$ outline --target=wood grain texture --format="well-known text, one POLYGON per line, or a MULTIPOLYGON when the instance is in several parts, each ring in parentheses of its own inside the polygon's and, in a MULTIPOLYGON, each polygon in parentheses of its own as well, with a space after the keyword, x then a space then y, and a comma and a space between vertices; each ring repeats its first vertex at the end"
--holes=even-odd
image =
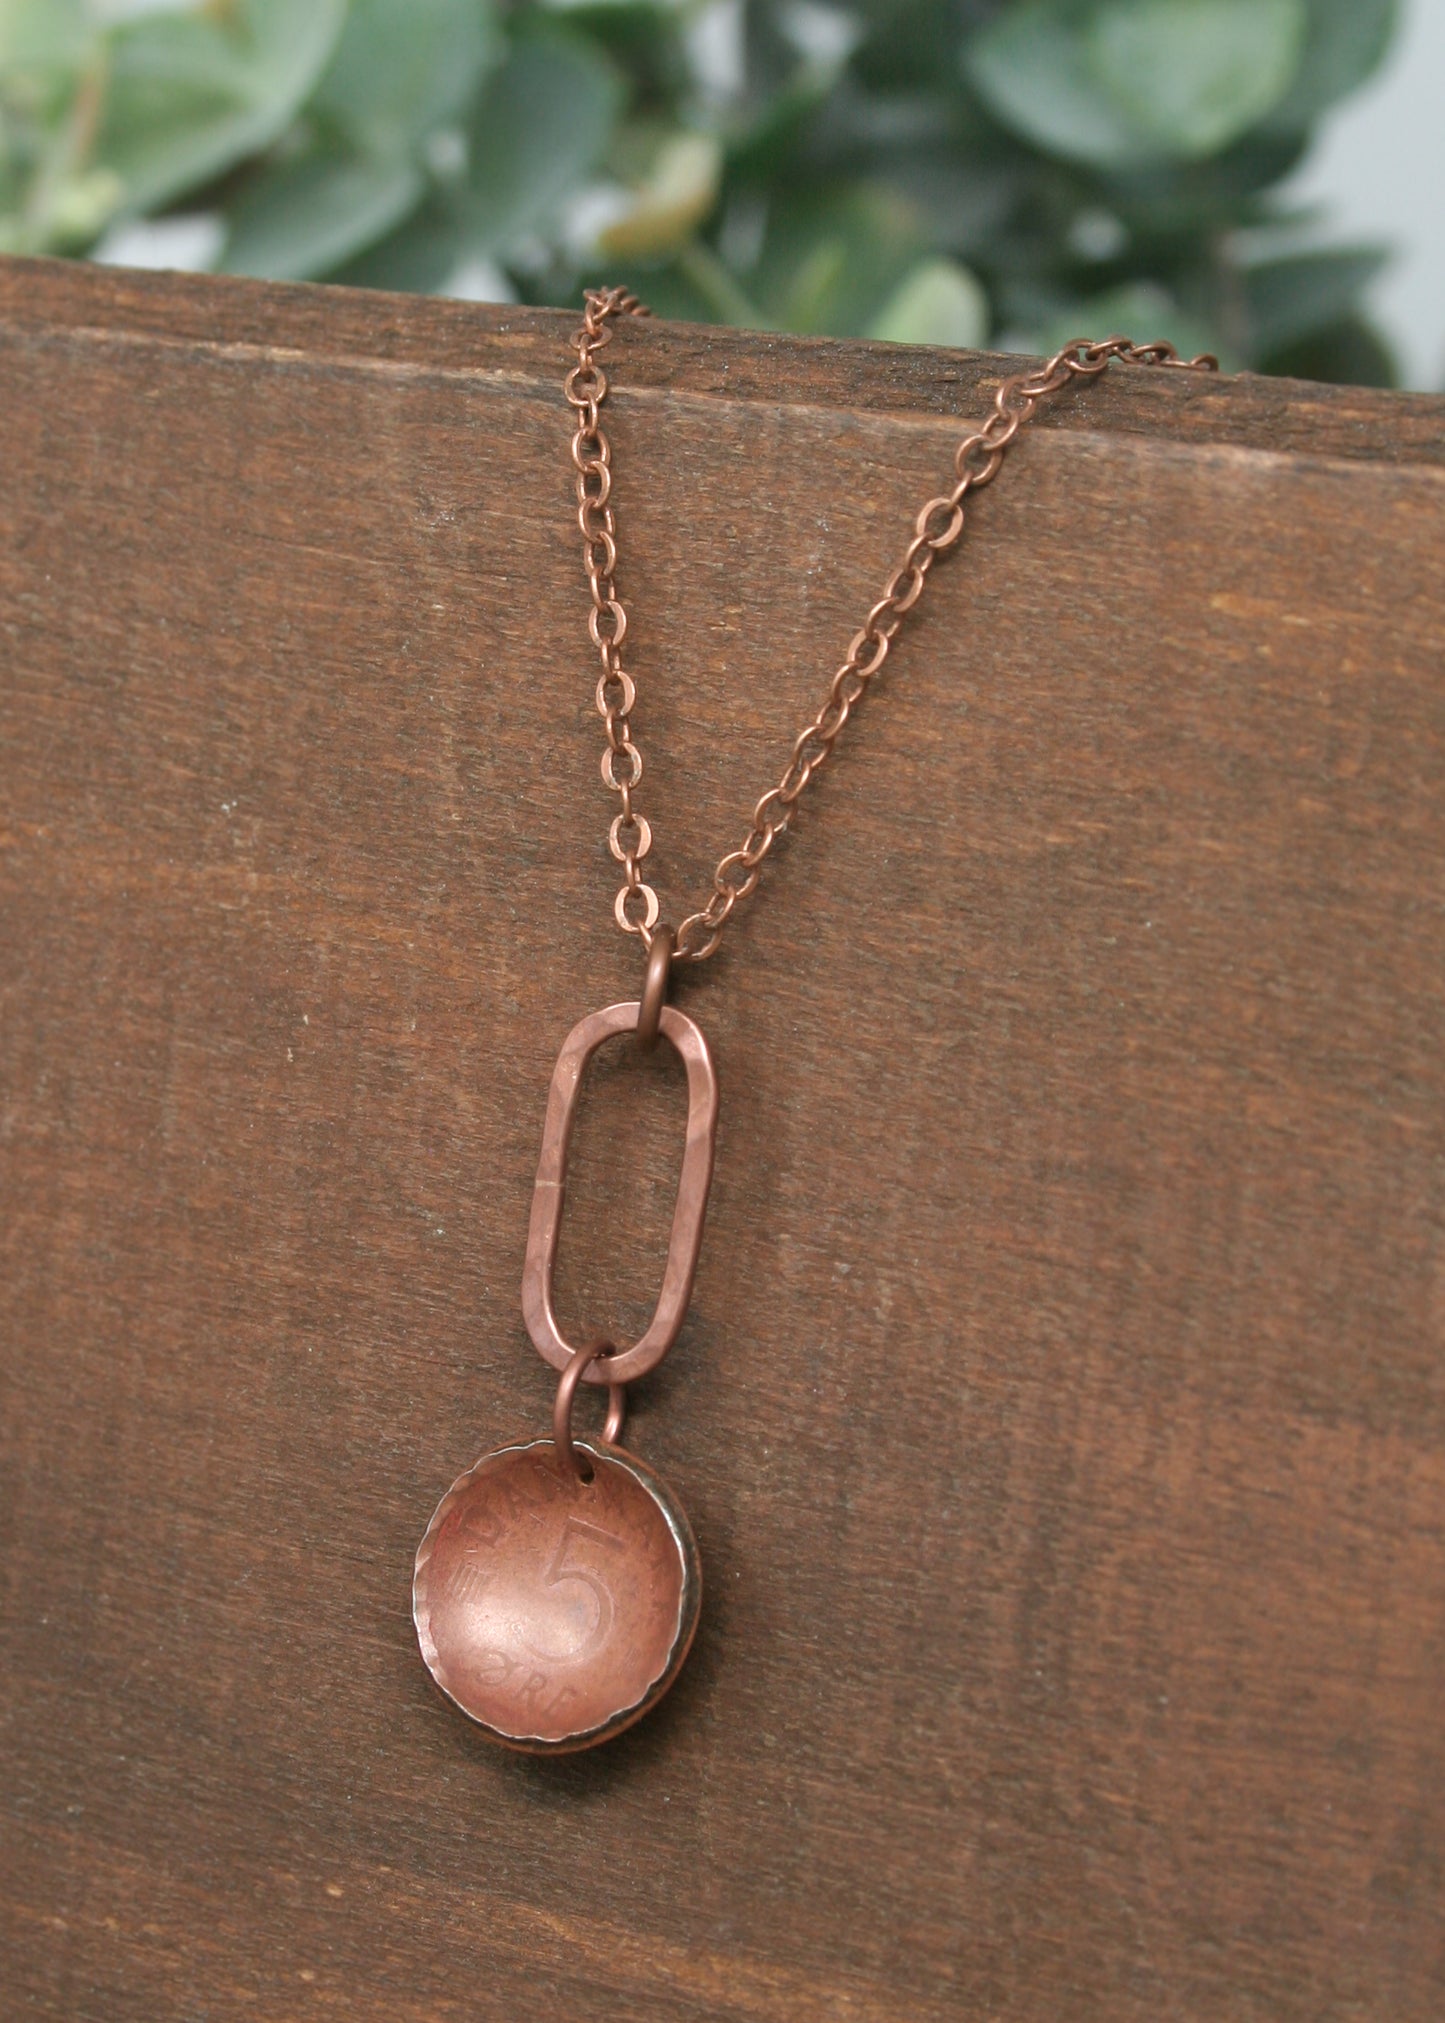
MULTIPOLYGON (((616 933, 560 382, 568 316, 13 262, 0 268, 0 1172, 4 1273, 0 1406, 0 1940, 6 2015, 111 2023, 328 2014, 393 2022, 576 2015, 738 2023, 1436 2018, 1445 2002, 1445 1053, 1444 403, 1345 390, 1128 372, 1060 398, 1010 456, 752 906, 682 1000, 712 1039, 724 1090, 718 1172, 692 1315, 670 1362, 636 1391, 631 1438, 683 1495, 707 1568, 703 1631, 681 1682, 649 1721, 594 1756, 531 1764, 495 1754, 430 1687, 408 1623, 410 1557, 438 1495, 480 1449, 545 1426, 553 1381, 523 1334, 517 1292, 548 1074, 575 1018, 636 988, 636 954, 616 933)), ((742 828, 1000 361, 655 327, 619 339, 611 429, 657 877, 675 915, 742 828)), ((565 1318, 635 1328, 650 1310, 682 1130, 677 1077, 628 1056, 606 1062, 584 1110, 558 1280, 565 1318)))

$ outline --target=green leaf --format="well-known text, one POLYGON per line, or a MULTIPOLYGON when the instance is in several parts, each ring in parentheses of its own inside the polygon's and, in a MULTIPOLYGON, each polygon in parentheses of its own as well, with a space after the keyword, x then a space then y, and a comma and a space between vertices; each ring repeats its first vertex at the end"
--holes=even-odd
POLYGON ((1298 131, 1308 126, 1320 113, 1360 85, 1378 65, 1394 34, 1400 12, 1396 0, 1308 0, 1308 24, 1303 51, 1292 85, 1268 117, 1268 131, 1298 131))
POLYGON ((584 36, 629 74, 636 103, 673 118, 696 90, 696 78, 685 40, 698 10, 691 0, 578 0, 576 5, 567 0, 542 0, 548 11, 559 17, 569 33, 584 36))
POLYGON ((105 87, 105 46, 82 0, 0 0, 0 249, 8 253, 70 252, 86 245, 109 220, 120 194, 117 177, 91 164, 89 141, 105 87))
POLYGON ((914 208, 936 249, 956 254, 966 263, 1014 233, 1016 216, 1032 197, 1031 179, 1017 162, 951 158, 940 149, 881 154, 875 165, 875 178, 898 192, 914 208))
POLYGON ((17 74, 79 68, 96 40, 96 28, 85 0, 0 0, 0 82, 8 82, 17 74))
POLYGON ((965 46, 965 73, 991 112, 1007 127, 1051 153, 1104 166, 1132 163, 1139 158, 1139 139, 1088 70, 1081 22, 1062 11, 1055 0, 1027 0, 1009 7, 965 46))
POLYGON ((470 162, 456 201, 469 253, 498 256, 550 223, 563 199, 579 187, 595 166, 607 145, 621 101, 620 81, 614 69, 586 43, 549 32, 520 38, 503 66, 492 74, 469 120, 470 162))
POLYGON ((916 210, 894 191, 882 186, 855 184, 776 194, 758 263, 747 277, 748 291, 774 325, 804 334, 864 335, 869 331, 881 301, 886 301, 930 250, 916 210))
POLYGON ((1304 0, 1112 0, 1098 9, 1086 31, 1087 63, 1103 88, 1123 110, 1134 132, 1160 155, 1195 159, 1216 153, 1255 125, 1282 97, 1294 77, 1304 44, 1307 22, 1304 0))
POLYGON ((1268 372, 1316 381, 1389 388, 1398 385, 1398 366, 1387 344, 1366 320, 1353 316, 1271 354, 1262 364, 1268 372))
POLYGON ((1349 318, 1357 309, 1359 297, 1390 257, 1380 248, 1356 248, 1294 255, 1245 269, 1242 280, 1253 354, 1260 359, 1349 318))
POLYGON ((405 292, 434 293, 442 289, 464 256, 465 244, 460 223, 435 197, 427 200, 398 228, 328 274, 327 279, 347 285, 405 292))
POLYGON ((233 0, 213 14, 145 15, 113 33, 110 86, 95 158, 119 176, 130 211, 159 208, 271 144, 285 129, 321 74, 343 25, 346 0, 233 0))
POLYGON ((1259 218, 1259 198, 1300 164, 1305 149, 1300 137, 1259 128, 1223 152, 1200 162, 1164 164, 1115 172, 1109 177, 1111 198, 1153 241, 1169 240, 1180 248, 1198 236, 1259 218))
POLYGON ((1114 170, 1162 160, 1196 158, 1216 153, 1260 120, 1287 90, 1302 52, 1306 22, 1304 0, 1099 0, 1085 8, 1063 0, 1019 0, 970 41, 965 52, 966 72, 987 106, 1004 124, 1050 153, 1114 170))
POLYGON ((776 181, 789 176, 816 116, 834 94, 834 80, 815 70, 800 68, 790 80, 773 92, 758 94, 750 105, 730 122, 724 141, 729 171, 754 181, 776 181))
POLYGON ((968 269, 952 259, 936 258, 921 262, 901 283, 867 333, 876 340, 964 349, 977 348, 986 341, 990 323, 988 299, 980 282, 968 269))
POLYGON ((276 278, 315 277, 335 271, 384 239, 415 210, 425 191, 425 177, 413 150, 431 133, 463 110, 499 46, 487 0, 352 0, 343 33, 308 105, 313 135, 305 153, 275 162, 249 181, 234 210, 223 264, 230 270, 276 278))
POLYGON ((276 279, 318 278, 383 237, 416 207, 426 186, 420 168, 404 154, 390 157, 335 154, 317 148, 300 158, 271 166, 251 181, 232 214, 222 264, 226 271, 276 279))
POLYGON ((312 108, 344 128, 370 152, 387 152, 419 139, 463 114, 485 69, 500 57, 501 47, 490 0, 370 0, 351 0, 344 30, 312 100, 312 108))
POLYGON ((879 0, 864 0, 848 10, 863 26, 864 36, 852 60, 852 73, 867 87, 892 93, 922 86, 935 89, 946 73, 949 57, 958 42, 960 18, 967 10, 977 20, 982 12, 997 13, 997 6, 963 8, 957 0, 890 0, 890 4, 879 4, 879 0))

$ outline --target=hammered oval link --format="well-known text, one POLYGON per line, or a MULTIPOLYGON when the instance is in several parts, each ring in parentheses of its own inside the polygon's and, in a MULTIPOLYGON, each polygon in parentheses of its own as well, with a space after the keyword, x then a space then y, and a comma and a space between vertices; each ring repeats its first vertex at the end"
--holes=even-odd
MULTIPOLYGON (((688 1106, 685 1145, 662 1284, 651 1320, 640 1339, 576 1374, 593 1383, 625 1384, 654 1368, 674 1343, 688 1307, 700 1244, 714 1157, 718 1101, 717 1081, 705 1040, 697 1025, 672 1005, 662 1005, 658 1030, 680 1057, 687 1074, 688 1106)), ((578 1353, 562 1333, 553 1305, 552 1284, 561 1227, 570 1141, 587 1062, 607 1039, 636 1030, 642 1007, 640 1001, 610 1006, 580 1021, 565 1042, 554 1070, 529 1223, 522 1289, 522 1315, 538 1353, 558 1370, 565 1370, 578 1353)))
MULTIPOLYGON (((743 846, 720 859, 706 903, 683 920, 675 936, 674 962, 701 962, 712 954, 736 905, 757 887, 762 861, 787 823, 801 794, 829 755, 923 589, 932 563, 957 543, 964 532, 966 494, 992 483, 1014 438, 1032 419, 1039 404, 1078 378, 1097 378, 1113 361, 1196 370, 1217 370, 1217 360, 1206 353, 1184 360, 1163 340, 1141 345, 1115 334, 1103 340, 1073 339, 1040 365, 1010 376, 997 385, 990 414, 954 449, 952 490, 926 502, 915 518, 913 536, 846 652, 813 719, 798 733, 780 780, 757 801, 743 846)), ((609 740, 602 756, 602 780, 620 797, 621 811, 608 830, 611 853, 625 865, 628 879, 613 904, 619 926, 648 938, 660 912, 656 894, 639 879, 638 863, 651 846, 651 828, 633 811, 631 795, 642 776, 642 759, 628 728, 636 686, 620 668, 619 651, 628 622, 615 586, 616 530, 609 504, 612 482, 610 447, 598 415, 609 384, 594 355, 612 339, 616 318, 649 315, 645 305, 623 287, 587 290, 583 325, 575 339, 577 362, 564 381, 565 398, 578 414, 572 449, 590 598, 589 633, 604 665, 596 696, 609 740), (620 844, 620 831, 634 825, 645 842, 630 850, 620 844), (619 752, 628 756, 630 777, 617 779, 614 761, 619 752), (644 918, 634 921, 628 907, 635 894, 643 894, 644 918)))

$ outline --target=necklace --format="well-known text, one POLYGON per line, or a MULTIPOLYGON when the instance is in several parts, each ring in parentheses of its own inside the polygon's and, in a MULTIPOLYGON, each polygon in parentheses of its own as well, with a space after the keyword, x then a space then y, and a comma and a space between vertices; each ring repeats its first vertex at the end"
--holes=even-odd
POLYGON ((534 1754, 564 1753, 602 1742, 637 1720, 672 1684, 694 1638, 702 1595, 699 1556, 683 1507, 666 1483, 620 1444, 627 1384, 656 1367, 678 1336, 691 1295, 713 1165, 719 1087, 704 1037, 695 1022, 667 1001, 673 969, 709 958, 738 906, 756 889, 767 856, 879 670, 935 563, 963 534, 965 497, 993 480, 1009 445, 1043 400, 1076 380, 1098 377, 1114 362, 1215 370, 1212 356, 1181 360, 1169 344, 1074 340, 1040 367, 1003 380, 986 421, 957 445, 953 486, 921 507, 907 549, 853 638, 817 712, 799 734, 780 780, 757 801, 744 842, 719 860, 705 901, 672 931, 641 868, 652 847, 652 828, 633 803, 644 765, 630 728, 636 687, 620 655, 628 621, 614 581, 617 556, 610 445, 599 421, 608 381, 597 359, 620 318, 649 313, 626 289, 591 290, 564 392, 577 417, 571 446, 590 603, 588 631, 601 663, 595 698, 605 729, 601 778, 618 799, 608 844, 624 875, 613 904, 618 927, 639 939, 647 956, 641 997, 588 1014, 567 1037, 553 1072, 528 1231, 522 1290, 523 1315, 535 1348, 559 1373, 551 1436, 520 1441, 486 1454, 452 1484, 433 1515, 415 1559, 413 1612, 423 1659, 440 1688, 495 1741, 534 1754), (628 1348, 598 1338, 573 1346, 559 1331, 551 1291, 572 1125, 588 1060, 606 1040, 627 1033, 648 1050, 664 1037, 684 1062, 688 1091, 686 1143, 661 1291, 648 1329, 628 1348), (572 1404, 580 1381, 608 1387, 608 1412, 600 1441, 572 1437, 572 1404))

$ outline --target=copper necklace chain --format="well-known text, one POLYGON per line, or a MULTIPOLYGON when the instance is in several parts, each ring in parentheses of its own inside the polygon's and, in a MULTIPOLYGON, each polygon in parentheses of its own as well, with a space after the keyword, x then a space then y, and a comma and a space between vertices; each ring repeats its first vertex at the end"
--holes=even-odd
POLYGON ((706 960, 738 904, 756 889, 766 856, 884 661, 934 562, 961 538, 966 495, 993 480, 1009 445, 1043 399, 1076 379, 1099 376, 1112 360, 1213 369, 1212 357, 1180 360, 1170 345, 1073 341, 1041 367, 1003 380, 990 417, 955 450, 953 488, 923 504, 906 551, 853 638, 816 714, 798 735, 780 781, 757 801, 743 845, 720 859, 706 901, 673 931, 661 922, 659 898, 640 873, 653 833, 634 803, 643 761, 630 728, 636 685, 621 661, 628 620, 615 583, 617 556, 610 447, 599 420, 608 382, 596 358, 618 318, 649 313, 624 289, 590 291, 565 392, 578 417, 572 450, 591 604, 589 631, 602 663, 595 697, 607 731, 601 776, 621 802, 608 841, 625 874, 613 908, 619 925, 648 950, 641 997, 588 1014, 566 1038, 554 1068, 529 1223, 522 1289, 522 1313, 535 1348, 559 1375, 551 1436, 520 1441, 485 1455, 455 1481, 435 1512, 415 1559, 412 1608, 423 1659, 440 1688, 498 1743, 540 1755, 591 1747, 628 1727, 666 1692, 688 1653, 701 1605, 701 1562, 684 1510, 667 1484, 621 1444, 627 1383, 655 1368, 673 1344, 687 1314, 713 1167, 719 1089, 706 1040, 694 1020, 666 1001, 671 963, 706 960), (629 1033, 647 1048, 664 1036, 687 1070, 688 1110, 685 1149, 661 1290, 648 1329, 627 1347, 605 1338, 569 1341, 551 1300, 570 1137, 587 1063, 603 1043, 629 1033), (601 1440, 574 1439, 570 1420, 581 1383, 607 1386, 610 1406, 601 1440))
MULTIPOLYGON (((993 481, 1008 447, 1044 399, 1076 380, 1100 376, 1113 360, 1201 371, 1218 369, 1212 354, 1182 360, 1168 342, 1139 345, 1117 335, 1102 341, 1071 340, 1042 366, 1007 377, 998 388, 991 415, 954 450, 954 485, 923 505, 916 516, 911 541, 854 635, 815 715, 796 736, 784 774, 756 803, 743 844, 720 858, 703 905, 683 919, 670 943, 673 962, 701 962, 713 953, 735 908, 757 888, 764 861, 810 781, 821 770, 921 593, 934 562, 958 542, 964 529, 964 498, 993 481)), ((617 549, 610 443, 599 419, 609 382, 596 356, 612 339, 615 320, 651 314, 635 296, 621 287, 587 291, 584 321, 574 340, 578 362, 565 377, 564 392, 578 419, 571 446, 584 562, 590 593, 589 634, 602 662, 595 697, 607 737, 600 764, 603 783, 618 795, 619 811, 609 827, 609 848, 625 873, 613 906, 618 925, 651 949, 661 910, 657 894, 640 873, 652 843, 652 825, 633 805, 644 764, 630 724, 637 684, 621 663, 628 618, 615 584, 617 549)))

